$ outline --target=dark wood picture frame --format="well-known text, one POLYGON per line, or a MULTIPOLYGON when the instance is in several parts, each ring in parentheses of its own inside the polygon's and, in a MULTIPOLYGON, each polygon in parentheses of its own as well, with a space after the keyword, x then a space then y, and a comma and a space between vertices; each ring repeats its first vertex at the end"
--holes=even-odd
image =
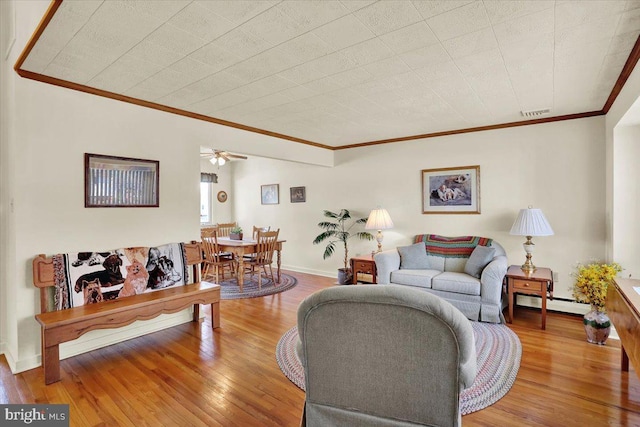
POLYGON ((85 153, 84 160, 85 184, 85 207, 89 208, 98 207, 159 207, 159 161, 97 154, 85 153))
POLYGON ((306 202, 306 187, 302 186, 298 187, 290 187, 290 202, 293 203, 302 203, 306 202))

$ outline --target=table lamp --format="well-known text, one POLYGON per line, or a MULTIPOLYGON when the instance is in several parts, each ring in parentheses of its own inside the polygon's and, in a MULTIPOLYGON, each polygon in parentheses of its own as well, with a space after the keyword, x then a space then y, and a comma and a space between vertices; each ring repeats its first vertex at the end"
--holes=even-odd
POLYGON ((380 208, 372 210, 365 225, 365 229, 369 230, 370 229, 377 230, 377 234, 376 239, 378 243, 378 252, 382 251, 382 246, 383 236, 381 230, 385 229, 389 229, 393 227, 393 223, 386 209, 380 208))
POLYGON ((534 243, 531 240, 533 236, 546 236, 553 235, 554 233, 549 223, 540 209, 535 209, 530 206, 526 209, 521 209, 510 231, 510 235, 515 235, 526 236, 526 241, 523 245, 526 255, 526 262, 520 267, 524 272, 529 273, 533 272, 536 268, 533 264, 531 260, 535 247, 534 243))

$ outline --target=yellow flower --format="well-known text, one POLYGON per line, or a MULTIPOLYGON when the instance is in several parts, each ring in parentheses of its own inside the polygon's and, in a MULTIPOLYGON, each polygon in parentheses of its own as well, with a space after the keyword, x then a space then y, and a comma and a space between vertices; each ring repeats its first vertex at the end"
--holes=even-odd
POLYGON ((622 271, 622 267, 617 263, 606 264, 606 263, 593 262, 587 265, 577 264, 576 268, 577 272, 572 274, 575 278, 575 282, 572 288, 573 297, 579 302, 588 303, 600 311, 604 311, 607 289, 608 285, 616 276, 618 272, 622 271))

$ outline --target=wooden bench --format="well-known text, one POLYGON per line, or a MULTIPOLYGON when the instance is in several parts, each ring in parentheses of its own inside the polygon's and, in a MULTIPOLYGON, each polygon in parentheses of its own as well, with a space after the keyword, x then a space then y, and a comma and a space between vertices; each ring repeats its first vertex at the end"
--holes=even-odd
POLYGON ((175 313, 193 305, 193 322, 200 322, 200 304, 210 304, 212 329, 220 326, 220 285, 200 281, 198 265, 203 261, 200 243, 193 242, 185 245, 187 264, 193 268, 193 279, 195 283, 137 295, 56 311, 47 311, 50 306, 51 288, 55 286, 54 279, 53 259, 40 255, 33 260, 33 280, 36 287, 40 288, 41 304, 41 313, 35 316, 41 326, 42 348, 42 365, 44 369, 45 384, 50 384, 60 380, 59 344, 74 340, 91 330, 116 328, 130 324, 137 320, 145 320, 154 318, 163 313, 175 313))

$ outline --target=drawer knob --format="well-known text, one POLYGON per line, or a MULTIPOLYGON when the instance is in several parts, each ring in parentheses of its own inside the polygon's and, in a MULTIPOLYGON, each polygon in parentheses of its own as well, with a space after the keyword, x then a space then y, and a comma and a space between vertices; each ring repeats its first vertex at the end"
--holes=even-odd
POLYGON ((525 287, 529 287, 530 286, 528 282, 525 282, 524 285, 525 287))

